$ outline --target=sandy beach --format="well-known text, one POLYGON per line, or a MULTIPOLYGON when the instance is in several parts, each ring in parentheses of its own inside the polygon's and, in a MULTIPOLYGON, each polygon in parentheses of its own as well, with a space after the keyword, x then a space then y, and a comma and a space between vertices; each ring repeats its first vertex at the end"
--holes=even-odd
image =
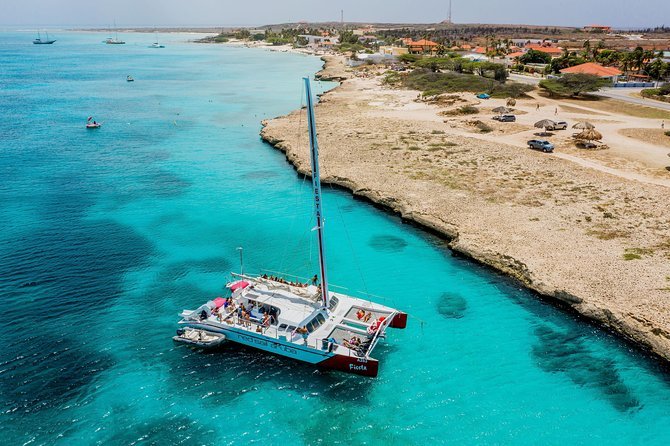
MULTIPOLYGON (((449 103, 433 103, 418 99, 419 92, 386 87, 375 73, 352 73, 337 55, 323 59, 328 63, 317 78, 344 80, 339 87, 324 95, 316 110, 324 182, 338 184, 448 238, 452 249, 514 277, 540 294, 567 304, 579 312, 670 361, 670 203, 668 199, 670 179, 667 137, 660 130, 661 119, 646 117, 650 109, 618 109, 618 101, 597 103, 586 101, 559 101, 536 95, 516 101, 517 123, 500 123, 491 119, 491 109, 504 104, 503 100, 478 101, 472 94, 456 94, 449 103), (609 149, 592 151, 577 148, 570 142, 571 128, 550 137, 558 149, 552 155, 526 149, 525 141, 536 137, 533 122, 543 118, 569 121, 587 119, 596 125, 609 149), (449 110, 469 103, 481 109, 478 115, 449 116, 449 110), (491 132, 481 133, 477 120, 491 127, 491 132)), ((306 120, 300 111, 264 123, 261 137, 282 151, 299 172, 309 173, 307 136, 297 128, 306 120)))

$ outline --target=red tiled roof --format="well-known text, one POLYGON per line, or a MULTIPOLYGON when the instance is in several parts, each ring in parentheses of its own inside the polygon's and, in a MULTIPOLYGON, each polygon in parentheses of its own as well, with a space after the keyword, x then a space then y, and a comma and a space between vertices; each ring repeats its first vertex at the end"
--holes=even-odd
POLYGON ((622 74, 622 72, 616 68, 612 67, 605 67, 595 63, 589 62, 583 64, 567 68, 560 70, 561 73, 580 73, 596 75, 602 77, 606 77, 617 76, 622 74))
POLYGON ((472 51, 479 54, 484 54, 486 53, 486 49, 483 47, 477 47, 472 50, 472 51))
POLYGON ((560 48, 556 47, 552 47, 537 45, 529 45, 525 48, 530 49, 542 52, 549 54, 562 54, 563 50, 560 48))
POLYGON ((411 42, 407 44, 410 46, 438 46, 438 44, 434 42, 425 39, 421 39, 421 40, 415 42, 411 42))
POLYGON ((506 58, 507 57, 510 58, 514 58, 519 57, 525 54, 524 52, 512 52, 514 53, 507 54, 506 58))

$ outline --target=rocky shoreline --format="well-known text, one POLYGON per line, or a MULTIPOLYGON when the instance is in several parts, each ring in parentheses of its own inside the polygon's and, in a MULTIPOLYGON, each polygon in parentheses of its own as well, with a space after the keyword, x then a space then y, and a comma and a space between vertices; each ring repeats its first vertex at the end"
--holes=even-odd
MULTIPOLYGON (((342 85, 324 95, 317 109, 323 171, 322 181, 339 186, 447 240, 449 249, 516 279, 528 288, 615 332, 666 361, 670 360, 670 229, 661 216, 669 214, 666 188, 618 179, 562 160, 533 153, 515 153, 518 149, 494 142, 484 148, 470 140, 450 132, 443 122, 397 116, 396 108, 414 107, 410 99, 416 92, 394 92, 378 86, 370 79, 355 79, 337 56, 325 56, 325 68, 316 75, 320 79, 345 81, 342 85), (515 185, 511 189, 509 178, 537 178, 541 176, 547 180, 533 182, 538 197, 533 197, 515 185), (424 135, 423 146, 409 146, 406 151, 391 146, 407 139, 420 139, 418 135, 424 135), (436 165, 433 160, 442 153, 455 158, 454 165, 436 165), (497 169, 509 168, 501 178, 486 172, 492 162, 498 163, 497 169), (427 169, 443 172, 440 178, 426 176, 427 169), (380 145, 376 141, 384 134, 390 140, 380 145), (627 261, 626 253, 636 256, 636 260, 627 261), (490 183, 489 188, 478 183, 477 179, 490 183), (635 212, 650 218, 635 218, 635 212), (437 143, 445 145, 436 152, 437 143), (472 164, 475 168, 463 173, 472 164)), ((287 159, 299 173, 310 175, 308 154, 297 150, 298 144, 288 137, 288 128, 294 129, 300 112, 296 111, 286 116, 263 122, 262 139, 286 154, 287 159)), ((422 108, 409 111, 414 115, 427 112, 422 108)))

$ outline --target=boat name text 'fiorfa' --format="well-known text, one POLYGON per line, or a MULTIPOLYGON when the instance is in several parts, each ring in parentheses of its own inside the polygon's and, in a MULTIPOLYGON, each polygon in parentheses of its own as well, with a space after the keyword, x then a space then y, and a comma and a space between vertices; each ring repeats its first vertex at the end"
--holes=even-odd
POLYGON ((251 336, 241 335, 243 334, 238 334, 239 338, 240 338, 249 343, 265 346, 269 346, 276 349, 279 349, 287 353, 293 354, 297 354, 297 350, 295 349, 278 343, 272 342, 269 343, 268 341, 251 336))

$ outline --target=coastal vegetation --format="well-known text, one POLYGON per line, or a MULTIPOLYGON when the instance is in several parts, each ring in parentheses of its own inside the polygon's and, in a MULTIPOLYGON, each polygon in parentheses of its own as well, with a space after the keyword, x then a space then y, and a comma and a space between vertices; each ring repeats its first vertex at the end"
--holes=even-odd
POLYGON ((655 88, 645 89, 641 91, 641 95, 644 97, 663 101, 670 102, 670 84, 665 84, 659 88, 655 88))
POLYGON ((452 116, 465 115, 478 114, 480 110, 476 107, 471 105, 464 105, 454 109, 445 111, 440 114, 447 116, 452 116))
POLYGON ((457 55, 453 55, 446 57, 421 57, 409 63, 417 68, 423 68, 428 69, 434 72, 443 71, 450 71, 460 73, 476 74, 483 77, 491 77, 500 82, 505 82, 508 76, 507 68, 502 64, 485 61, 472 61, 457 55))
POLYGON ((580 73, 566 74, 559 78, 553 79, 547 79, 540 81, 539 86, 543 89, 548 92, 550 96, 562 96, 577 97, 584 93, 592 92, 596 91, 610 83, 607 79, 603 79, 595 75, 580 73))
POLYGON ((532 63, 536 63, 547 64, 551 62, 551 55, 541 51, 531 49, 523 55, 519 57, 519 61, 524 64, 532 63))
POLYGON ((436 72, 423 68, 418 68, 407 74, 392 73, 385 78, 387 84, 418 90, 425 96, 432 96, 447 93, 463 92, 486 93, 496 98, 520 97, 534 88, 530 85, 511 82, 500 82, 494 79, 476 75, 454 72, 436 72))

